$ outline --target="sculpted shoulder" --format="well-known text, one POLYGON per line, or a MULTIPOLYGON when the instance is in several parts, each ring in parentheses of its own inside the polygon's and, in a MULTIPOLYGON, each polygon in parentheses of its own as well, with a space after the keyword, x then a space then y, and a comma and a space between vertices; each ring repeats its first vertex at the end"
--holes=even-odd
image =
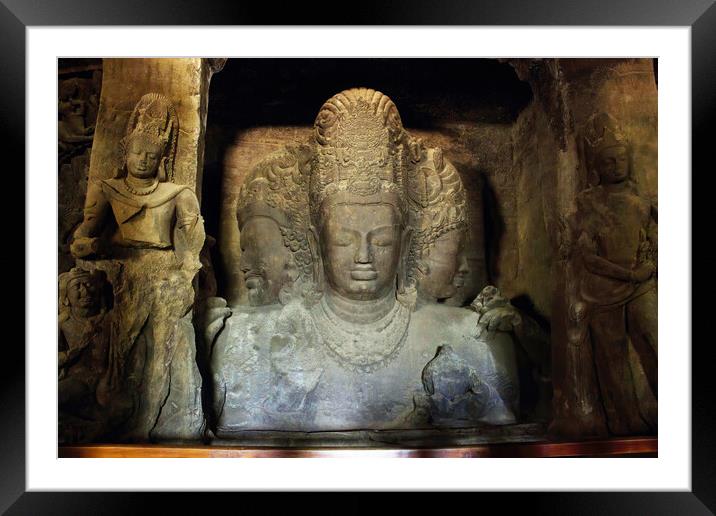
POLYGON ((189 186, 185 185, 179 185, 169 182, 160 182, 155 191, 148 195, 144 196, 140 196, 134 195, 127 190, 123 179, 119 178, 100 180, 100 185, 103 193, 112 199, 131 205, 139 205, 149 207, 159 206, 168 202, 180 195, 183 196, 190 196, 193 200, 195 197, 189 186))
POLYGON ((418 332, 421 334, 439 336, 443 339, 447 339, 453 336, 457 337, 470 335, 476 337, 477 330, 478 314, 467 308, 454 307, 436 303, 424 305, 414 312, 411 317, 411 333, 418 332))

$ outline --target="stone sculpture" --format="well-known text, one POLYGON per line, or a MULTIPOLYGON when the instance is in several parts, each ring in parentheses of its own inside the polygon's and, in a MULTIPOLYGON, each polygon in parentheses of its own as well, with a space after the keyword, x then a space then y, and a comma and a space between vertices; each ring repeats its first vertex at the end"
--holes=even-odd
POLYGON ((105 397, 114 415, 125 414, 128 420, 121 428, 115 428, 115 439, 139 441, 155 438, 196 438, 200 434, 203 423, 200 395, 201 381, 195 361, 194 335, 190 312, 194 299, 192 280, 201 266, 199 255, 204 242, 203 221, 196 196, 189 187, 172 183, 173 167, 179 129, 177 116, 172 104, 162 94, 150 93, 141 98, 132 112, 122 144, 123 162, 112 178, 97 181, 89 185, 82 223, 75 232, 71 250, 80 263, 91 259, 96 267, 106 271, 115 289, 115 306, 112 324, 105 397))
MULTIPOLYGON (((58 126, 58 138, 61 161, 78 146, 86 146, 92 142, 94 127, 94 120, 87 114, 89 98, 82 97, 79 79, 74 78, 61 81, 59 85, 59 96, 58 111, 59 115, 58 126)), ((92 114, 96 116, 96 111, 92 114)))
POLYGON ((516 342, 518 350, 518 365, 521 373, 520 377, 522 414, 545 420, 549 418, 552 395, 551 376, 551 348, 549 335, 535 320, 516 308, 501 292, 497 287, 488 284, 469 306, 478 314, 478 333, 489 339, 505 339, 507 334, 516 342), (529 398, 533 398, 533 402, 527 408, 529 398))
POLYGON ((215 424, 220 429, 234 424, 228 411, 224 417, 224 406, 239 407, 246 412, 253 410, 258 399, 271 389, 268 372, 260 370, 262 364, 269 364, 256 343, 268 341, 277 330, 275 325, 282 306, 311 286, 312 276, 312 261, 307 239, 308 223, 308 203, 307 186, 311 155, 308 146, 295 145, 286 147, 266 157, 254 166, 242 186, 237 204, 237 221, 241 234, 241 254, 240 265, 248 293, 248 306, 228 306, 224 298, 209 299, 205 321, 204 340, 211 344, 210 357, 215 424))
POLYGON ((426 302, 443 301, 455 295, 458 289, 463 286, 468 269, 465 253, 466 226, 467 220, 466 194, 460 177, 454 166, 444 158, 439 147, 422 151, 422 159, 414 165, 414 171, 409 177, 407 190, 413 224, 416 229, 412 238, 410 259, 415 262, 410 271, 416 275, 418 297, 426 302))
MULTIPOLYGON (((232 329, 213 323, 220 333, 217 342, 233 349, 231 365, 212 357, 213 369, 236 371, 231 382, 220 377, 215 409, 219 436, 231 436, 252 430, 336 430, 465 426, 483 423, 506 424, 517 420, 518 389, 512 342, 491 343, 478 336, 477 314, 468 310, 428 303, 413 314, 416 300, 415 273, 410 270, 418 256, 409 257, 412 249, 424 251, 441 236, 449 235, 452 269, 432 283, 439 284, 453 280, 464 220, 459 211, 460 178, 435 148, 423 155, 419 144, 403 128, 396 106, 388 97, 374 90, 362 88, 340 92, 325 103, 316 118, 307 191, 309 212, 305 228, 311 255, 310 265, 313 284, 283 305, 275 303, 276 295, 256 296, 251 304, 274 301, 274 305, 243 307, 240 312, 255 311, 244 323, 243 337, 232 336, 232 329), (417 234, 426 247, 413 247, 410 238, 417 234), (451 391, 452 377, 464 387, 459 393, 451 391), (421 216, 417 210, 431 207, 430 218, 421 216), (423 157, 422 168, 433 167, 427 173, 417 168, 423 157), (450 205, 442 211, 437 199, 450 205)), ((252 238, 242 221, 242 254, 260 253, 263 242, 252 238)), ((292 198, 285 186, 275 191, 292 198)), ((255 177, 251 175, 245 188, 250 191, 255 177)))
POLYGON ((196 197, 189 187, 172 183, 178 131, 178 120, 173 107, 166 98, 158 94, 147 94, 140 100, 132 114, 123 143, 124 166, 116 171, 113 178, 99 181, 89 186, 85 204, 83 224, 76 230, 71 250, 76 257, 82 258, 101 252, 100 233, 106 229, 110 210, 118 230, 112 236, 112 244, 123 247, 165 249, 173 248, 182 267, 189 271, 200 269, 198 257, 204 240, 203 226, 196 197))
POLYGON ((290 146, 268 157, 258 164, 244 184, 240 192, 237 209, 237 218, 241 236, 241 258, 240 265, 249 294, 249 305, 258 306, 276 303, 282 298, 286 301, 290 289, 299 278, 308 279, 311 273, 311 258, 306 235, 308 227, 308 208, 306 186, 310 156, 307 146, 290 146))
POLYGON ((101 87, 101 71, 95 70, 91 78, 75 77, 60 80, 58 87, 58 201, 58 213, 59 273, 67 272, 76 264, 70 252, 70 245, 73 233, 83 218, 83 206, 87 190, 87 183, 90 160, 90 154, 97 114, 99 94, 101 87))
POLYGON ((111 286, 107 282, 103 271, 89 271, 76 267, 59 276, 59 344, 58 363, 59 371, 58 400, 60 415, 61 441, 66 442, 84 441, 98 436, 106 430, 102 406, 98 399, 98 390, 102 390, 109 348, 109 328, 107 317, 111 302, 111 286))
POLYGON ((653 394, 657 395, 657 284, 656 280, 657 226, 656 206, 639 194, 631 178, 630 145, 615 119, 606 113, 590 117, 584 136, 585 157, 593 184, 577 196, 577 211, 567 227, 565 247, 572 264, 572 273, 568 280, 571 295, 567 314, 569 345, 576 346, 591 341, 600 397, 609 431, 617 435, 647 433, 655 427, 656 421, 640 408, 635 382, 636 374, 629 359, 629 344, 633 346, 653 394))

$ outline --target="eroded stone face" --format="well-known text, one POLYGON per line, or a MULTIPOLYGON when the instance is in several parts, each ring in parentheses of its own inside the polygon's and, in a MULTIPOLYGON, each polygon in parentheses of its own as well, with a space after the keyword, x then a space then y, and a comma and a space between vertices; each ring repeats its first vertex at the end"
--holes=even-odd
POLYGON ((455 294, 458 288, 464 284, 464 278, 469 271, 466 257, 464 253, 464 231, 458 230, 453 230, 442 235, 436 239, 431 249, 423 259, 423 268, 419 269, 418 290, 428 298, 436 300, 449 298, 455 294))
POLYGON ((240 265, 248 292, 249 304, 253 306, 267 305, 279 302, 279 294, 283 286, 290 282, 289 269, 295 268, 290 250, 285 247, 280 227, 277 222, 267 217, 251 217, 244 225, 241 231, 241 253, 240 265))
POLYGON ((67 286, 67 296, 73 316, 86 317, 90 317, 97 314, 101 308, 101 298, 103 285, 103 281, 95 276, 87 275, 88 276, 77 277, 70 280, 67 286))

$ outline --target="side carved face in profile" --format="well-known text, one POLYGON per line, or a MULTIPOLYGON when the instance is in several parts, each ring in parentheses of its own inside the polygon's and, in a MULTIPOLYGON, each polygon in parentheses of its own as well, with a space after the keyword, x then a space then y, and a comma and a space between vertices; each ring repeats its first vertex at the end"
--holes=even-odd
POLYGON ((271 218, 262 216, 249 217, 241 229, 240 241, 241 249, 240 268, 243 274, 248 293, 249 305, 254 306, 270 305, 278 302, 281 289, 285 284, 295 279, 294 274, 295 269, 291 252, 283 243, 283 238, 279 224, 271 218))
POLYGON ((397 271, 401 256, 402 224, 396 208, 386 203, 357 203, 334 204, 322 210, 324 219, 320 233, 321 248, 324 271, 327 283, 333 291, 346 298, 354 300, 364 300, 379 299, 387 295, 395 288, 397 271))
POLYGON ((423 257, 419 272, 418 289, 427 297, 438 300, 448 298, 456 294, 457 289, 463 286, 469 270, 465 253, 465 235, 463 230, 457 229, 449 231, 438 237, 423 257))

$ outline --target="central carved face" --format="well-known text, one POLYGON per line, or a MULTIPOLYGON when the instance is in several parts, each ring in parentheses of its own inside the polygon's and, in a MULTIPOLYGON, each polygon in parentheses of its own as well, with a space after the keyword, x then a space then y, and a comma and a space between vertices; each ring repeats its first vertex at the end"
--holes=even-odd
POLYGON ((126 163, 128 173, 132 176, 141 179, 151 178, 155 176, 159 165, 163 149, 159 146, 143 138, 135 138, 131 139, 128 146, 126 163))
POLYGON ((240 268, 244 276, 245 284, 248 290, 249 302, 251 306, 269 305, 278 302, 280 289, 289 279, 289 272, 293 264, 291 252, 284 246, 281 231, 277 222, 267 217, 256 216, 248 219, 241 230, 240 241, 241 249, 240 268))
POLYGON ((419 287, 427 296, 436 299, 445 299, 454 295, 458 287, 463 286, 465 276, 467 272, 467 263, 463 252, 464 244, 464 230, 451 230, 437 238, 424 260, 426 266, 420 278, 419 287))
POLYGON ((369 204, 347 203, 333 205, 323 211, 324 220, 320 237, 324 270, 327 283, 333 291, 346 298, 356 300, 380 299, 387 295, 394 289, 401 250, 401 230, 400 219, 396 210, 392 205, 373 203, 369 204))
POLYGON ((613 146, 605 149, 600 152, 598 156, 596 166, 602 183, 607 184, 619 183, 627 179, 629 172, 629 162, 627 149, 623 146, 613 146))

